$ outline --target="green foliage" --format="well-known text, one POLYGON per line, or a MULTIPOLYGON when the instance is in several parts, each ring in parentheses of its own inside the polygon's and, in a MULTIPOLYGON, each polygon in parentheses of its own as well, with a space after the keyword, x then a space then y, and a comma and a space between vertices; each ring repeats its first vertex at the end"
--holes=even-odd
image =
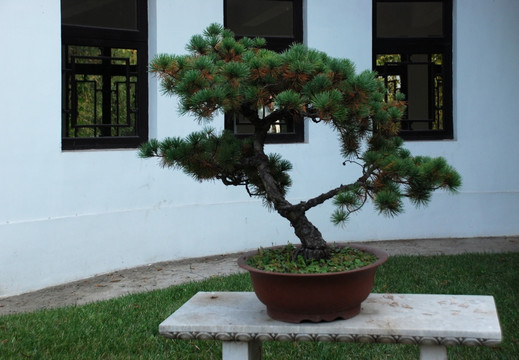
POLYGON ((367 199, 367 195, 363 189, 359 184, 355 184, 340 192, 335 196, 332 203, 336 206, 336 210, 332 213, 331 220, 333 224, 337 225, 344 226, 348 220, 350 214, 359 210, 363 206, 367 199))
POLYGON ((398 187, 393 183, 389 183, 384 189, 377 192, 375 199, 375 207, 382 213, 392 216, 399 214, 403 209, 402 196, 398 190, 398 187))
MULTIPOLYGON (((373 137, 369 147, 362 157, 363 162, 368 169, 372 169, 371 175, 363 188, 366 196, 372 198, 375 206, 380 213, 390 216, 395 216, 403 211, 403 199, 408 197, 415 206, 422 206, 428 203, 434 191, 440 189, 455 192, 461 187, 461 178, 454 168, 448 164, 446 160, 440 157, 434 158, 422 156, 412 157, 408 149, 402 148, 403 142, 398 136, 393 138, 373 137)), ((360 208, 350 206, 339 199, 340 193, 335 200, 335 204, 339 208, 332 216, 332 221, 336 224, 344 223, 352 212, 356 211, 360 208)))
POLYGON ((217 114, 224 112, 241 116, 249 120, 255 133, 250 139, 239 139, 228 133, 216 134, 213 129, 198 132, 184 139, 166 139, 161 142, 151 141, 143 146, 140 154, 144 157, 158 156, 164 166, 179 168, 199 181, 215 179, 220 180, 226 185, 244 185, 250 195, 259 197, 285 217, 290 217, 287 207, 292 206, 292 213, 302 208, 287 202, 285 196, 291 182, 288 172, 292 166, 279 155, 264 155, 264 144, 270 126, 279 121, 306 118, 329 125, 337 132, 345 162, 359 165, 363 175, 352 184, 342 185, 303 204, 308 209, 336 196, 334 202, 337 207, 331 218, 333 223, 343 225, 350 215, 362 208, 367 200, 371 199, 380 213, 393 216, 403 211, 403 198, 408 198, 417 206, 426 204, 435 190, 442 189, 454 192, 461 187, 461 176, 443 158, 413 157, 397 135, 399 130, 398 122, 405 110, 404 95, 400 94, 385 102, 386 88, 373 71, 364 71, 357 75, 351 60, 331 58, 325 53, 295 44, 281 54, 263 48, 266 40, 245 38, 235 40, 233 33, 216 24, 212 24, 200 35, 193 36, 186 48, 190 54, 180 56, 159 54, 152 61, 149 71, 159 77, 164 94, 178 95, 181 112, 195 115, 199 121, 209 121, 217 114), (265 117, 258 115, 265 109, 269 110, 265 117))
POLYGON ((377 261, 377 259, 374 255, 355 249, 347 247, 343 248, 334 246, 330 246, 331 255, 328 259, 314 260, 306 260, 300 255, 294 258, 294 254, 296 247, 289 243, 288 245, 278 248, 259 249, 258 254, 246 260, 248 265, 257 269, 272 272, 285 273, 312 274, 338 272, 352 270, 367 266, 377 261))
POLYGON ((296 110, 300 109, 303 105, 303 101, 299 93, 291 89, 279 93, 275 98, 275 104, 278 108, 282 108, 290 110, 296 110))
MULTIPOLYGON (((140 147, 139 156, 143 158, 157 157, 161 159, 161 166, 180 169, 198 181, 218 179, 227 185, 246 185, 251 195, 265 198, 265 188, 254 165, 250 163, 252 154, 252 145, 250 140, 239 140, 232 133, 225 131, 219 134, 214 129, 208 128, 201 131, 192 133, 184 139, 179 137, 167 138, 161 141, 152 140, 140 147)), ((281 158, 280 154, 271 154, 268 159, 269 168, 275 179, 281 193, 285 194, 291 183, 288 173, 292 168, 291 163, 281 158)))
MULTIPOLYGON (((201 35, 194 35, 186 48, 191 54, 183 56, 157 55, 153 60, 149 70, 161 79, 162 88, 165 93, 179 95, 182 112, 195 114, 197 117, 210 119, 216 113, 222 110, 241 113, 245 107, 251 109, 269 103, 269 99, 275 99, 276 109, 282 112, 288 110, 313 119, 334 120, 334 124, 339 130, 348 127, 349 130, 357 130, 357 136, 367 136, 372 127, 365 124, 370 122, 372 103, 382 103, 384 90, 372 71, 367 71, 356 76, 353 64, 348 59, 334 59, 319 51, 307 48, 301 44, 295 44, 282 54, 263 49, 264 40, 244 38, 236 42, 231 32, 225 30, 217 24, 213 24, 201 35), (359 117, 364 120, 358 129, 359 117)), ((394 112, 393 106, 384 111, 394 112)))

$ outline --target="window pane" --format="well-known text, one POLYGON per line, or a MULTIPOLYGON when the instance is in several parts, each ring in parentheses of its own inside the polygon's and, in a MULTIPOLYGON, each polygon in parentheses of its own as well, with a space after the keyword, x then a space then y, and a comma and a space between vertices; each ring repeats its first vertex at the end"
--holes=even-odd
MULTIPOLYGON (((249 120, 241 115, 233 115, 234 125, 234 133, 238 135, 250 135, 254 134, 254 127, 249 120)), ((270 134, 294 134, 295 130, 294 119, 284 121, 280 120, 271 126, 268 132, 270 134)))
POLYGON ((403 92, 407 98, 407 110, 401 122, 401 129, 415 131, 444 130, 444 107, 443 68, 442 64, 443 54, 439 53, 432 54, 376 54, 376 70, 385 84, 387 91, 386 100, 393 100, 397 92, 403 92))
POLYGON ((233 31, 236 35, 268 37, 294 37, 293 24, 293 1, 273 0, 226 0, 226 26, 233 31))
POLYGON ((376 14, 377 18, 376 22, 377 30, 376 35, 380 38, 397 38, 420 37, 439 37, 443 36, 443 2, 379 2, 376 4, 377 8, 376 14))
POLYGON ((376 57, 376 64, 377 66, 381 66, 387 63, 399 63, 403 60, 401 60, 401 55, 399 54, 382 54, 384 55, 377 54, 376 57))
POLYGON ((130 65, 137 65, 137 50, 135 49, 130 49, 112 48, 111 50, 112 64, 126 64, 127 61, 129 61, 130 65))
POLYGON ((61 6, 62 24, 67 25, 76 25, 96 27, 133 30, 137 30, 137 4, 135 0, 61 0, 61 6))
POLYGON ((70 45, 65 47, 66 61, 64 70, 66 74, 65 81, 65 136, 76 138, 86 137, 127 136, 135 136, 137 131, 137 86, 138 82, 137 71, 137 50, 131 49, 79 46, 70 45))
MULTIPOLYGON (((421 121, 429 119, 429 90, 430 86, 429 81, 429 71, 428 56, 421 54, 415 54, 410 57, 410 62, 407 69, 408 81, 407 91, 408 107, 408 119, 421 121)), ((416 123, 414 130, 422 129, 428 129, 428 123, 416 123)))

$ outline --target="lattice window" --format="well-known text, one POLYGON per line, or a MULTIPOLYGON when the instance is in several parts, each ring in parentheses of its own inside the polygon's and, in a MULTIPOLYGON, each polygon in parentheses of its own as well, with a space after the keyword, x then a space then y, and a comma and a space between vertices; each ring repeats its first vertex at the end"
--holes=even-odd
POLYGON ((147 139, 147 9, 147 3, 143 0, 95 0, 84 2, 62 0, 62 32, 63 104, 62 145, 63 149, 80 149, 126 147, 136 147, 147 139))
POLYGON ((406 95, 407 110, 400 124, 400 135, 407 139, 447 139, 453 137, 452 110, 452 0, 413 1, 399 0, 374 0, 373 9, 373 67, 378 73, 388 89, 387 99, 391 99, 398 90, 406 95))
POLYGON ((80 137, 84 138, 106 136, 137 136, 137 81, 138 77, 137 66, 137 49, 116 49, 80 46, 66 46, 66 88, 67 96, 64 111, 66 115, 65 128, 65 137, 80 137), (109 56, 103 56, 102 53, 109 53, 109 56))
POLYGON ((388 91, 386 100, 394 99, 395 93, 400 92, 407 94, 408 106, 406 113, 400 123, 402 130, 410 131, 425 130, 445 130, 443 102, 443 81, 442 54, 377 54, 375 69, 383 80, 388 91))

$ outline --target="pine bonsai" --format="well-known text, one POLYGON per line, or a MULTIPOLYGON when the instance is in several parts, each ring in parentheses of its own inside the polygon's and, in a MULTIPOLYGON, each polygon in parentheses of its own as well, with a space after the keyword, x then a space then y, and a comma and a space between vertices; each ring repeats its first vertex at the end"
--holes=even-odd
POLYGON ((442 158, 411 156, 410 152, 402 147, 403 141, 398 137, 399 121, 405 110, 404 96, 400 95, 389 101, 385 100, 386 88, 373 71, 365 71, 357 75, 350 60, 329 57, 324 53, 296 43, 282 54, 264 49, 265 40, 260 38, 236 40, 233 33, 217 24, 212 24, 200 35, 193 36, 187 46, 188 55, 158 55, 151 62, 149 70, 160 79, 164 93, 178 96, 182 114, 194 114, 200 122, 210 121, 216 113, 238 114, 249 120, 254 128, 254 135, 241 140, 228 131, 218 132, 208 127, 183 138, 168 138, 161 141, 152 140, 141 146, 140 157, 159 157, 163 166, 179 168, 199 181, 219 179, 224 185, 243 186, 250 196, 261 198, 263 202, 289 221, 302 245, 297 254, 313 260, 328 257, 328 246, 321 233, 305 215, 308 210, 332 199, 337 208, 331 216, 333 223, 340 225, 345 223, 349 215, 361 209, 368 199, 373 201, 379 212, 393 216, 403 211, 403 198, 408 198, 416 205, 426 205, 435 189, 457 190, 461 184, 461 176, 442 158), (361 176, 353 183, 343 184, 310 199, 295 204, 288 201, 286 195, 291 182, 289 174, 292 164, 278 154, 265 154, 265 140, 271 126, 281 120, 303 121, 304 117, 331 126, 337 133, 345 165, 359 166, 361 176), (261 109, 271 109, 264 117, 261 109))

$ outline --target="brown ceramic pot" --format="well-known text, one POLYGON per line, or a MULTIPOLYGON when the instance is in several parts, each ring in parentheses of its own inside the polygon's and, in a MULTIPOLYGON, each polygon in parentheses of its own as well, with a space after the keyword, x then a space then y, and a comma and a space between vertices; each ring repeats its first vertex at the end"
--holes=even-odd
POLYGON ((268 315, 274 319, 294 323, 306 321, 317 322, 351 318, 360 312, 361 304, 368 296, 372 290, 376 269, 387 260, 388 255, 384 251, 360 245, 340 244, 336 246, 347 246, 369 252, 378 258, 377 262, 365 267, 348 271, 331 273, 309 274, 293 274, 277 273, 259 270, 247 265, 246 259, 258 253, 254 251, 243 254, 238 260, 239 266, 249 271, 255 293, 259 300, 266 305, 268 315))

